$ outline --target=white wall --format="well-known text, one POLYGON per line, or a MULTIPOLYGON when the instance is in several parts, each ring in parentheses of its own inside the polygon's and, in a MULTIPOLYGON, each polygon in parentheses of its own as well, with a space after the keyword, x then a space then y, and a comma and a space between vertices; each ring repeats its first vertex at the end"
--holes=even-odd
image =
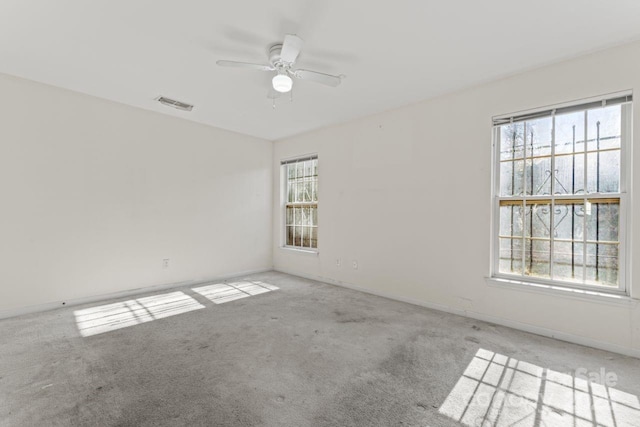
POLYGON ((143 287, 223 276, 272 267, 271 210, 272 143, 52 87, 0 74, 0 315, 13 313, 26 307, 78 299, 143 287), (170 258, 170 269, 162 269, 163 258, 170 258))
MULTIPOLYGON (((274 267, 279 270, 363 288, 369 291, 516 326, 525 329, 630 354, 640 355, 640 311, 637 301, 625 304, 606 304, 554 295, 489 286, 484 278, 489 275, 490 253, 491 116, 630 89, 640 95, 640 43, 634 43, 528 72, 523 74, 367 118, 276 142, 274 148, 274 267), (301 254, 280 248, 279 159, 307 153, 319 153, 319 256, 301 254), (351 260, 358 260, 358 270, 351 269, 351 260), (342 259, 342 266, 335 265, 338 258, 342 259)), ((640 278, 640 221, 633 219, 632 268, 640 278)), ((640 173, 636 173, 633 182, 633 199, 640 200, 640 173)), ((635 129, 640 129, 640 107, 636 106, 634 114, 635 129)), ((640 149, 634 149, 634 168, 640 168, 640 149)), ((640 282, 633 283, 633 297, 640 297, 640 282)), ((634 146, 640 144, 640 131, 635 131, 634 146)), ((633 218, 640 218, 639 207, 633 218)))

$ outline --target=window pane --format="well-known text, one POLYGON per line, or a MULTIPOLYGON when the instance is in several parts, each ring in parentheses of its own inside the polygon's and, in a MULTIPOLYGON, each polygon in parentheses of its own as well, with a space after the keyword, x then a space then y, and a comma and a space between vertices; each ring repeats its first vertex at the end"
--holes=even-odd
POLYGON ((311 247, 313 248, 317 248, 317 234, 318 230, 317 227, 315 227, 311 229, 312 234, 311 235, 311 247))
POLYGON ((513 174, 513 162, 510 161, 506 162, 500 162, 500 190, 499 194, 502 196, 509 196, 513 194, 513 183, 512 181, 514 177, 513 174))
POLYGON ((313 200, 313 182, 312 178, 308 178, 306 182, 305 189, 306 189, 305 198, 305 202, 312 202, 313 200))
POLYGON ((288 191, 287 200, 290 203, 296 201, 294 200, 295 190, 295 182, 291 181, 289 181, 287 191, 288 191))
POLYGON ((587 240, 594 241, 612 241, 617 242, 619 238, 618 230, 619 224, 619 203, 591 203, 590 214, 586 215, 587 229, 587 240))
POLYGON ((299 187, 299 196, 298 201, 301 202, 307 202, 308 200, 306 196, 308 191, 307 187, 308 183, 306 180, 302 179, 303 180, 300 180, 298 185, 299 187))
POLYGON ((309 207, 306 207, 302 208, 302 210, 303 212, 301 224, 305 226, 311 225, 310 210, 310 208, 309 207))
POLYGON ((521 205, 508 205, 500 207, 500 236, 522 236, 523 230, 523 222, 522 213, 523 209, 521 205))
POLYGON ((548 204, 528 204, 527 206, 525 218, 525 235, 528 237, 534 237, 549 238, 550 234, 550 222, 551 214, 550 216, 551 206, 548 204))
POLYGON ((557 156, 555 159, 556 181, 554 194, 584 194, 584 154, 572 154, 568 155, 557 156))
POLYGON ((619 192, 620 170, 620 150, 609 151, 593 153, 588 153, 588 190, 590 193, 597 192, 603 193, 614 192, 619 192))
POLYGON ((551 157, 544 157, 528 160, 527 161, 527 168, 525 178, 526 183, 525 184, 527 191, 527 195, 547 195, 551 194, 551 157))
POLYGON ((305 181, 301 180, 297 182, 296 202, 304 202, 304 195, 305 193, 304 182, 305 181))
POLYGON ((552 119, 548 117, 543 118, 526 122, 525 131, 526 132, 525 136, 527 151, 527 157, 548 156, 552 155, 551 154, 552 119))
POLYGON ((294 222, 293 208, 288 206, 287 208, 286 206, 286 216, 285 225, 292 225, 294 222))
POLYGON ((583 111, 573 113, 560 115, 556 115, 555 126, 555 154, 582 152, 584 151, 584 119, 585 115, 583 111))
POLYGON ((621 140, 621 105, 615 105, 588 111, 588 151, 600 149, 615 148, 620 148, 621 140))
POLYGON ((524 123, 515 123, 507 125, 501 127, 501 135, 500 160, 524 158, 524 123))
POLYGON ((501 196, 522 195, 523 193, 523 177, 524 161, 522 160, 515 161, 501 162, 500 165, 501 169, 500 174, 500 192, 501 196))
POLYGON ((583 243, 584 207, 583 203, 575 203, 573 204, 557 204, 554 216, 554 230, 555 234, 554 249, 554 279, 582 282, 583 277, 583 243))
POLYGON ((598 252, 598 283, 603 285, 618 286, 618 273, 619 265, 618 250, 619 248, 617 244, 597 244, 598 252))
POLYGON ((298 226, 294 227, 294 245, 297 246, 301 246, 302 242, 302 227, 298 226))
POLYGON ((290 246, 294 244, 294 227, 291 226, 287 226, 286 229, 286 244, 290 246))
POLYGON ((543 277, 549 277, 550 255, 550 232, 551 206, 548 204, 536 204, 527 206, 525 218, 525 236, 528 237, 525 241, 525 263, 524 268, 525 274, 543 277))
POLYGON ((583 236, 584 212, 584 207, 583 203, 564 204, 557 200, 555 207, 554 216, 554 238, 561 240, 582 240, 583 236))
POLYGON ((550 241, 545 239, 543 240, 525 239, 525 264, 524 268, 525 272, 524 274, 543 278, 550 278, 550 241))
POLYGON ((522 274, 522 239, 499 238, 499 270, 501 273, 514 274, 522 274))
POLYGON ((315 202, 318 200, 317 197, 317 181, 315 180, 312 181, 312 186, 311 201, 315 202))
POLYGON ((300 227, 301 229, 301 241, 300 246, 304 247, 308 247, 309 245, 309 234, 308 227, 300 227))
POLYGON ((618 282, 618 245, 598 244, 589 243, 587 246, 587 259, 586 278, 588 283, 609 286, 617 286, 618 282))
POLYGON ((554 278, 560 280, 582 282, 583 276, 583 250, 584 244, 580 242, 564 242, 554 241, 554 278))

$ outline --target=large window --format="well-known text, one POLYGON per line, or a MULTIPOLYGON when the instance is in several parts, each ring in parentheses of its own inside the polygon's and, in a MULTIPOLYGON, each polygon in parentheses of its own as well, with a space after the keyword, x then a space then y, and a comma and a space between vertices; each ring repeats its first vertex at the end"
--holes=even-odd
POLYGON ((286 247, 308 250, 317 250, 318 240, 318 217, 317 213, 318 201, 318 160, 316 155, 282 162, 283 174, 285 181, 285 234, 284 239, 286 247))
POLYGON ((625 288, 625 249, 624 228, 626 187, 629 174, 626 162, 631 136, 631 95, 617 95, 602 100, 530 113, 523 115, 494 119, 494 147, 495 151, 493 276, 545 283, 623 292, 625 288))

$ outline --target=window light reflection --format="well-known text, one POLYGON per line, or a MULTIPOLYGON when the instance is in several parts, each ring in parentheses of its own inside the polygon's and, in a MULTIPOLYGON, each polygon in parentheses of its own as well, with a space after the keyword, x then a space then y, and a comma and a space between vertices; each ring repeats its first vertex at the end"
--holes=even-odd
POLYGON ((182 292, 178 291, 165 294, 151 296, 83 309, 74 311, 77 326, 81 335, 85 337, 103 333, 123 328, 204 308, 202 304, 182 292))
POLYGON ((244 298, 269 292, 280 288, 273 285, 258 281, 253 282, 249 281, 242 281, 240 282, 234 282, 209 285, 191 289, 195 292, 203 296, 216 304, 220 304, 244 298))
POLYGON ((502 426, 542 427, 563 426, 620 427, 640 427, 640 402, 637 396, 580 377, 554 371, 480 348, 459 380, 438 411, 469 427, 502 426))

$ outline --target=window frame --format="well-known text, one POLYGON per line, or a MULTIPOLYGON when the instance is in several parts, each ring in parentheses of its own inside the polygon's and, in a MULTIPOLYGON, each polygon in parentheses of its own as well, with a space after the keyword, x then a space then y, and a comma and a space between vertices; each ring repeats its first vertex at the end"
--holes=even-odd
POLYGON ((280 169, 281 187, 280 202, 281 220, 280 243, 279 248, 301 253, 318 254, 319 252, 319 192, 318 194, 319 184, 316 188, 316 202, 301 202, 298 204, 311 205, 315 205, 317 212, 317 224, 316 228, 317 232, 316 236, 316 248, 291 245, 287 245, 287 220, 286 216, 288 203, 288 165, 307 160, 316 160, 317 166, 317 180, 319 183, 320 169, 320 162, 316 153, 313 153, 280 159, 280 169))
MULTIPOLYGON (((574 289, 599 293, 626 296, 630 295, 631 273, 631 266, 628 219, 631 218, 631 172, 633 137, 632 130, 633 114, 632 91, 626 91, 535 109, 492 117, 491 201, 490 278, 525 285, 532 284, 545 285, 555 289, 574 289), (551 117, 553 130, 551 146, 555 147, 555 116, 558 109, 575 107, 576 111, 585 111, 595 108, 596 102, 605 106, 605 101, 621 97, 629 97, 630 101, 621 103, 620 174, 619 191, 615 193, 584 193, 583 200, 619 198, 618 239, 618 287, 582 283, 518 274, 501 273, 499 269, 500 257, 500 202, 506 200, 515 200, 520 196, 500 196, 500 133, 506 119, 513 117, 537 117, 545 112, 552 111, 547 117, 551 117)), ((527 200, 552 200, 552 204, 557 200, 577 200, 576 194, 525 195, 520 199, 527 200)), ((550 257, 553 258, 553 244, 550 248, 550 257)), ((552 147, 551 159, 555 157, 555 151, 552 147)))

